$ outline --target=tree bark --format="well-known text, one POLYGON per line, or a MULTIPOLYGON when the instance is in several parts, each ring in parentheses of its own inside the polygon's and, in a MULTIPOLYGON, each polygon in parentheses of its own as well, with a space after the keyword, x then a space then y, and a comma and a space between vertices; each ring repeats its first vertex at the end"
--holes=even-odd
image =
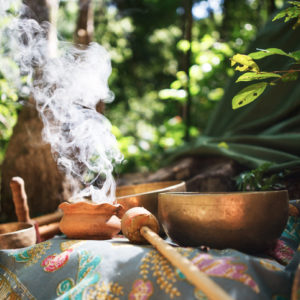
POLYGON ((184 61, 184 70, 186 74, 187 78, 186 90, 187 98, 186 102, 184 106, 184 118, 186 127, 185 132, 185 140, 188 141, 190 140, 190 134, 189 132, 191 124, 190 123, 191 119, 190 115, 192 102, 192 97, 190 91, 190 80, 189 71, 191 64, 191 48, 192 36, 193 18, 192 14, 193 0, 186 0, 184 1, 185 9, 185 19, 186 21, 184 37, 190 44, 189 48, 185 54, 184 61))
POLYGON ((42 140, 41 132, 43 127, 42 123, 35 108, 34 100, 30 100, 28 104, 24 106, 19 116, 17 125, 14 128, 13 135, 8 146, 2 168, 1 197, 1 220, 6 222, 16 220, 12 198, 9 183, 12 177, 19 176, 23 178, 25 182, 25 187, 28 198, 28 204, 31 217, 33 217, 55 211, 60 202, 64 201, 64 177, 59 171, 51 153, 50 146, 42 140))
MULTIPOLYGON (((9 183, 13 176, 19 176, 23 178, 25 182, 25 186, 28 197, 28 201, 31 217, 33 217, 55 211, 59 203, 68 197, 64 177, 59 171, 51 153, 50 146, 43 142, 41 134, 43 125, 36 110, 34 100, 30 99, 23 108, 20 113, 6 152, 5 158, 2 165, 1 196, 1 221, 11 221, 16 219, 9 183)), ((52 21, 51 18, 55 18, 58 5, 58 0, 36 0, 24 0, 24 2, 32 11, 30 17, 35 19, 40 22, 47 21, 52 21)), ((49 52, 51 56, 55 55, 55 51, 56 35, 52 32, 56 28, 52 28, 49 33, 49 52)))
MULTIPOLYGON (((93 38, 94 28, 94 18, 92 2, 91 0, 79 0, 79 11, 77 19, 77 24, 74 37, 75 45, 76 43, 79 47, 84 48, 91 42, 93 38)), ((101 101, 99 101, 96 107, 97 112, 103 114, 105 110, 105 103, 101 101)))
POLYGON ((92 1, 90 0, 79 0, 79 14, 77 20, 77 24, 75 33, 75 37, 74 39, 76 44, 87 45, 92 41, 94 29, 93 23, 94 24, 93 14, 92 1))

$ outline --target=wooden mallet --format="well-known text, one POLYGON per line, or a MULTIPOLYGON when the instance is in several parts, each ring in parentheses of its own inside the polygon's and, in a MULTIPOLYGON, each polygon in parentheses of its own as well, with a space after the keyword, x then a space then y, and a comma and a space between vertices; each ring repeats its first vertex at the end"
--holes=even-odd
POLYGON ((12 193, 15 210, 17 216, 18 222, 23 222, 31 224, 35 227, 36 235, 36 241, 38 244, 41 240, 38 228, 38 224, 35 222, 30 218, 29 209, 27 201, 27 195, 25 191, 25 185, 24 180, 20 177, 13 177, 10 182, 10 186, 12 193))
POLYGON ((121 228, 123 233, 132 243, 141 244, 148 242, 154 246, 160 253, 185 275, 186 279, 198 289, 205 293, 208 298, 214 300, 232 300, 232 298, 218 285, 204 273, 199 270, 192 262, 177 252, 172 246, 167 243, 158 235, 159 229, 159 224, 155 216, 145 209, 141 207, 136 207, 128 210, 124 215, 121 221, 121 228))
POLYGON ((34 225, 36 230, 37 240, 36 242, 38 243, 52 237, 60 232, 59 227, 59 222, 63 215, 62 211, 59 211, 41 216, 34 218, 30 218, 30 214, 27 199, 27 195, 25 189, 25 185, 24 180, 20 177, 13 177, 10 182, 10 185, 12 193, 15 210, 17 216, 18 222, 25 222, 34 225))

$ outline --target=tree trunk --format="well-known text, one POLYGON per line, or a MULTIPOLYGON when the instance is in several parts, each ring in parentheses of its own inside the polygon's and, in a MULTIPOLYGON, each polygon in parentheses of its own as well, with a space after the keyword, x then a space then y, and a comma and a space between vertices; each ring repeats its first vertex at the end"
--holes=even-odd
MULTIPOLYGON (((20 112, 17 124, 14 129, 12 136, 7 149, 4 161, 2 165, 1 198, 1 216, 0 220, 6 222, 16 219, 9 183, 13 176, 19 176, 24 178, 30 212, 32 217, 51 212, 57 209, 58 204, 64 200, 67 196, 64 177, 59 171, 51 153, 50 146, 44 143, 41 136, 43 125, 35 108, 34 100, 30 99, 20 112)), ((47 21, 52 21, 51 18, 55 18, 58 5, 57 0, 35 0, 27 0, 23 2, 32 9, 33 13, 32 17, 36 18, 38 22, 47 21)), ((52 57, 55 53, 56 34, 50 31, 49 34, 49 52, 52 57)))
POLYGON ((191 49, 192 35, 193 19, 192 10, 193 4, 193 0, 186 0, 184 1, 185 9, 185 18, 186 22, 185 29, 184 38, 189 42, 190 46, 186 53, 185 52, 184 63, 184 70, 186 74, 187 78, 186 89, 187 98, 186 102, 184 106, 184 119, 186 128, 185 129, 185 140, 188 141, 190 140, 190 132, 189 132, 191 124, 190 123, 191 119, 190 115, 192 102, 192 97, 190 91, 190 80, 189 71, 191 64, 191 49))
POLYGON ((8 146, 2 168, 1 197, 1 220, 6 222, 11 221, 16 219, 9 183, 12 177, 19 176, 23 178, 25 182, 25 187, 28 197, 28 203, 31 217, 33 217, 55 211, 59 203, 64 200, 64 179, 62 174, 58 171, 56 163, 53 159, 49 145, 42 141, 41 132, 43 127, 42 123, 35 108, 34 100, 30 100, 28 104, 23 108, 19 116, 17 124, 14 129, 13 134, 8 146))
POLYGON ((77 24, 75 33, 75 37, 74 39, 76 44, 87 45, 92 41, 93 33, 94 29, 93 22, 93 14, 92 1, 90 0, 79 0, 79 14, 77 20, 77 24))
MULTIPOLYGON (((75 44, 77 44, 82 48, 86 47, 92 40, 94 31, 94 18, 92 2, 91 0, 79 0, 79 11, 77 19, 77 24, 74 38, 75 44)), ((105 103, 101 101, 99 101, 96 107, 97 112, 101 113, 103 114, 105 110, 105 103)))

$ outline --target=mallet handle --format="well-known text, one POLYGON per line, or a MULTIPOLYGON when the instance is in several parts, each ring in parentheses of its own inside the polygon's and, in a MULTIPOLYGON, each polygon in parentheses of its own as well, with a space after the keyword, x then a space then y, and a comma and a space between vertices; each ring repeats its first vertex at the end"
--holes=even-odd
POLYGON ((13 177, 10 182, 11 191, 12 191, 13 200, 15 208, 15 211, 19 222, 26 222, 30 223, 31 221, 29 213, 29 210, 27 202, 27 196, 25 191, 25 187, 24 180, 20 177, 13 177))
POLYGON ((51 223, 58 222, 60 221, 63 215, 63 212, 61 211, 56 211, 56 212, 43 215, 38 217, 32 218, 33 220, 37 222, 39 226, 46 225, 51 223))
POLYGON ((44 240, 52 237, 60 232, 59 226, 59 222, 54 222, 56 223, 52 223, 45 225, 39 226, 39 231, 41 239, 44 240))
POLYGON ((141 233, 144 237, 150 243, 170 261, 173 265, 179 269, 194 286, 206 294, 210 299, 215 300, 233 300, 224 290, 205 274, 198 269, 192 262, 177 252, 173 247, 168 244, 147 226, 143 226, 140 230, 141 233))

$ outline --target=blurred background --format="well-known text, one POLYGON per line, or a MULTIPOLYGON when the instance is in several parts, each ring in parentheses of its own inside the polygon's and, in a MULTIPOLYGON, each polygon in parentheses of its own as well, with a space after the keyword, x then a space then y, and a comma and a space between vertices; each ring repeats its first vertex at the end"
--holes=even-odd
MULTIPOLYGON (((242 88, 234 82, 238 75, 230 65, 230 58, 237 53, 248 53, 259 48, 278 47, 288 52, 299 50, 299 29, 293 30, 293 22, 270 21, 286 3, 282 0, 110 0, 22 0, 30 8, 38 22, 49 21, 58 34, 59 40, 79 44, 85 47, 91 42, 98 42, 110 53, 112 65, 112 74, 109 79, 109 85, 115 96, 115 100, 108 104, 99 103, 97 110, 105 115, 112 124, 112 128, 124 157, 123 163, 115 167, 115 176, 119 184, 169 180, 186 180, 188 191, 213 191, 287 189, 297 198, 300 194, 299 178, 300 174, 299 140, 300 112, 299 81, 281 85, 264 94, 262 100, 233 112, 231 106, 232 97, 242 88), (291 174, 287 181, 289 185, 280 185, 280 179, 287 175, 284 171, 292 168, 299 172, 298 177, 291 174), (180 154, 185 153, 186 160, 179 159, 180 154)), ((35 109, 34 100, 14 88, 12 81, 14 76, 18 77, 18 66, 6 56, 5 40, 0 50, 0 146, 1 179, 0 222, 15 218, 9 183, 13 176, 20 176, 25 180, 31 213, 35 216, 56 210, 59 203, 68 199, 70 195, 67 182, 54 161, 49 146, 42 141, 41 134, 43 125, 35 109)), ((271 72, 276 68, 290 68, 290 62, 286 62, 287 57, 272 56, 263 66, 271 72)), ((56 38, 49 34, 49 50, 56 48, 56 38)), ((9 18, 0 18, 0 29, 9 23, 9 18)), ((26 78, 22 78, 23 91, 26 91, 26 78)))
MULTIPOLYGON (((229 60, 236 52, 244 53, 250 42, 269 17, 277 9, 283 7, 283 1, 277 0, 166 0, 162 1, 154 0, 116 0, 112 1, 104 0, 82 1, 61 0, 55 17, 58 34, 61 40, 80 42, 84 44, 93 41, 102 44, 111 55, 113 70, 110 80, 110 88, 115 94, 115 101, 105 107, 105 114, 111 122, 125 160, 116 170, 118 174, 141 171, 152 171, 161 167, 162 157, 166 150, 172 150, 202 134, 211 112, 224 93, 224 89, 229 79, 234 73, 229 60)), ((12 129, 17 120, 19 108, 24 101, 8 83, 0 67, 0 125, 1 161, 3 160, 6 147, 12 133, 12 129)), ((41 5, 43 1, 26 1, 41 5)))

